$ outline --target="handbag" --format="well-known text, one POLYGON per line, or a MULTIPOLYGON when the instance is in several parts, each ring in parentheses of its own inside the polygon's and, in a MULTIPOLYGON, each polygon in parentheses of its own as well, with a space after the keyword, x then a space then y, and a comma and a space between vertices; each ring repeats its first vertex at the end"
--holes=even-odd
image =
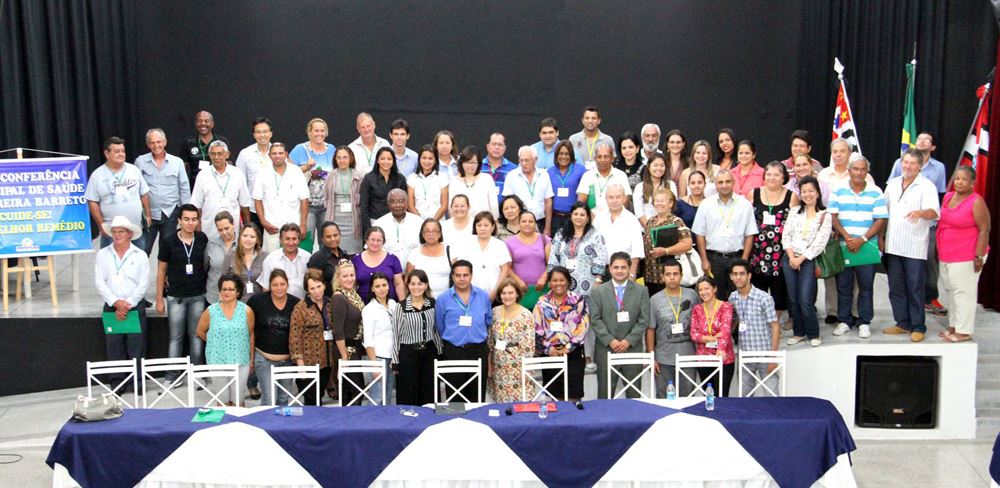
POLYGON ((86 397, 82 395, 78 396, 73 409, 73 420, 77 421, 90 422, 114 419, 123 416, 122 404, 119 398, 113 393, 104 393, 98 398, 86 397))
MULTIPOLYGON (((843 271, 845 263, 838 238, 829 238, 824 250, 814 261, 816 268, 816 277, 822 279, 826 279, 835 276, 843 271)), ((827 214, 824 213, 820 222, 821 227, 827 214)))
POLYGON ((676 260, 680 263, 682 269, 681 286, 692 287, 705 274, 702 268, 702 262, 699 254, 693 248, 682 255, 676 256, 676 260))

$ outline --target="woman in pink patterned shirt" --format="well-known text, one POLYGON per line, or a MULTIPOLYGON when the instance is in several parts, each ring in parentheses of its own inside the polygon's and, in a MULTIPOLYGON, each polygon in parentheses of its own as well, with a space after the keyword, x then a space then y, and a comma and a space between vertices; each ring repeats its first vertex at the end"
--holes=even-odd
MULTIPOLYGON (((697 355, 715 355, 723 357, 723 384, 720 390, 717 376, 711 381, 715 387, 717 396, 727 396, 733 379, 735 359, 732 337, 733 329, 738 323, 738 318, 734 308, 730 303, 716 299, 717 285, 714 279, 705 275, 696 282, 696 291, 703 302, 692 309, 690 333, 692 341, 695 345, 697 355)), ((699 376, 703 379, 713 372, 710 368, 699 368, 699 376)))

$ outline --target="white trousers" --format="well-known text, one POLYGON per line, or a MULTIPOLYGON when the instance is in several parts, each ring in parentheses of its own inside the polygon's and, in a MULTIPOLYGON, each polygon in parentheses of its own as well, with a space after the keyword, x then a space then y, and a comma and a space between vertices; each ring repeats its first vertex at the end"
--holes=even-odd
POLYGON ((950 325, 954 327, 957 333, 966 334, 972 334, 973 332, 977 302, 979 273, 975 272, 973 261, 951 263, 939 262, 939 284, 944 286, 942 296, 946 298, 950 325))

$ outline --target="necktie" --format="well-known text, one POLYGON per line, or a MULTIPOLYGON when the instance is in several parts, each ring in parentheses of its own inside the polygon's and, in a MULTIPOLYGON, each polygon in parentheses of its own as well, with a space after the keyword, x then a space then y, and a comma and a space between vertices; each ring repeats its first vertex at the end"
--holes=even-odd
POLYGON ((616 294, 618 301, 621 305, 623 308, 623 300, 624 290, 625 286, 623 285, 621 286, 616 286, 616 294))

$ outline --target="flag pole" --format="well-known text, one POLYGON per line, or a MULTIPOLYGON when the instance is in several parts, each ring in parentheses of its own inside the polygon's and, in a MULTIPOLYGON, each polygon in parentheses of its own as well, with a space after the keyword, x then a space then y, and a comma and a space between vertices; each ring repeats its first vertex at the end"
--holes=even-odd
POLYGON ((846 88, 846 84, 843 73, 845 68, 836 56, 835 59, 834 68, 838 75, 838 79, 842 88, 842 90, 849 117, 854 124, 855 128, 855 136, 856 144, 855 144, 858 154, 863 154, 860 144, 860 137, 858 136, 857 125, 854 118, 846 88))

